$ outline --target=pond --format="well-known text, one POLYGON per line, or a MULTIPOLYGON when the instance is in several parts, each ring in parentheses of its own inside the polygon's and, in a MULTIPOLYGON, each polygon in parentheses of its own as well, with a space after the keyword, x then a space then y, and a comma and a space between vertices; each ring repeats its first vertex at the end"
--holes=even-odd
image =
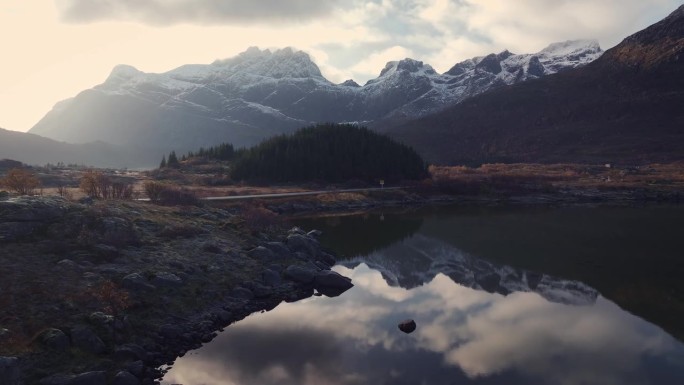
POLYGON ((163 382, 188 385, 279 384, 684 384, 684 346, 681 342, 684 300, 682 295, 684 208, 667 206, 641 208, 481 208, 439 207, 407 212, 379 213, 296 220, 299 226, 323 230, 322 243, 341 256, 334 270, 352 278, 355 286, 338 298, 315 297, 280 306, 268 313, 256 314, 229 327, 210 343, 176 361, 163 382), (396 325, 407 318, 416 320, 417 331, 404 335, 396 325))

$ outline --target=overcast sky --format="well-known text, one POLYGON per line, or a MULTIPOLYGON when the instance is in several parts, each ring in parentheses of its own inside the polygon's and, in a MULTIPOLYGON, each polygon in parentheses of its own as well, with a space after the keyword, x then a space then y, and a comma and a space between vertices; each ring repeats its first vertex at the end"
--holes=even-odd
POLYGON ((361 84, 378 75, 387 61, 409 57, 429 63, 441 73, 460 60, 508 49, 516 54, 538 52, 551 42, 590 38, 597 39, 604 49, 612 47, 625 37, 665 17, 681 4, 679 0, 287 0, 0 0, 0 128, 26 131, 48 112, 57 101, 74 96, 80 91, 103 82, 116 64, 130 64, 145 72, 163 72, 188 63, 210 63, 215 60, 234 56, 249 47, 276 48, 291 46, 309 53, 330 81, 339 82, 352 78, 361 84))

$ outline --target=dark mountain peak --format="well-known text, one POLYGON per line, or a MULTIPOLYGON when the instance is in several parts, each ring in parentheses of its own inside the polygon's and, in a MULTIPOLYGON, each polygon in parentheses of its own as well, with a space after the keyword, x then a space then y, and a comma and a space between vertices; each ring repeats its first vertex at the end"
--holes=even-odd
POLYGON ((399 61, 392 61, 387 63, 384 69, 380 72, 380 78, 387 74, 390 74, 395 72, 402 71, 410 73, 415 73, 423 70, 428 73, 434 74, 435 72, 431 66, 425 64, 421 61, 415 60, 410 58, 406 58, 399 61))
POLYGON ((664 19, 652 25, 647 28, 628 37, 615 47, 607 51, 600 63, 616 63, 632 67, 647 68, 666 63, 684 62, 684 4, 664 19))
POLYGON ((497 74, 501 72, 502 68, 500 62, 501 61, 496 54, 489 54, 482 59, 475 67, 476 68, 493 74, 497 74))
POLYGON ((357 87, 361 87, 359 84, 352 79, 349 79, 339 84, 342 86, 357 87))
POLYGON ((514 55, 513 53, 512 53, 507 49, 503 51, 496 55, 498 60, 501 61, 502 61, 514 55))

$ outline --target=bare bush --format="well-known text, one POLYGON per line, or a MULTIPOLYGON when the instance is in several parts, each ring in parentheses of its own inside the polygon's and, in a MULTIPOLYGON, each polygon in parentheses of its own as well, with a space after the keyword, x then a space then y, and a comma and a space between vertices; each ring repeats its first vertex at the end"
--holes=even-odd
POLYGON ((20 195, 34 195, 36 191, 41 185, 40 181, 33 172, 22 168, 14 168, 9 170, 4 178, 0 179, 0 183, 20 195))
POLYGON ((165 184, 159 182, 151 181, 146 181, 143 185, 143 189, 145 193, 150 200, 150 201, 155 202, 159 201, 162 192, 167 188, 165 184))

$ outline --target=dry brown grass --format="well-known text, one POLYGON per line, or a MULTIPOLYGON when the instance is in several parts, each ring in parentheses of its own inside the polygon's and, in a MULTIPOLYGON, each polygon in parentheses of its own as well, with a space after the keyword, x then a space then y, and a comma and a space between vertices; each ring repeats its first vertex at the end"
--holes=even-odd
POLYGON ((637 167, 619 167, 604 165, 559 164, 485 164, 477 168, 471 168, 463 166, 447 167, 430 167, 433 182, 439 184, 488 185, 528 187, 557 189, 566 187, 585 188, 656 188, 668 190, 684 190, 684 164, 680 163, 671 164, 654 164, 637 167))

